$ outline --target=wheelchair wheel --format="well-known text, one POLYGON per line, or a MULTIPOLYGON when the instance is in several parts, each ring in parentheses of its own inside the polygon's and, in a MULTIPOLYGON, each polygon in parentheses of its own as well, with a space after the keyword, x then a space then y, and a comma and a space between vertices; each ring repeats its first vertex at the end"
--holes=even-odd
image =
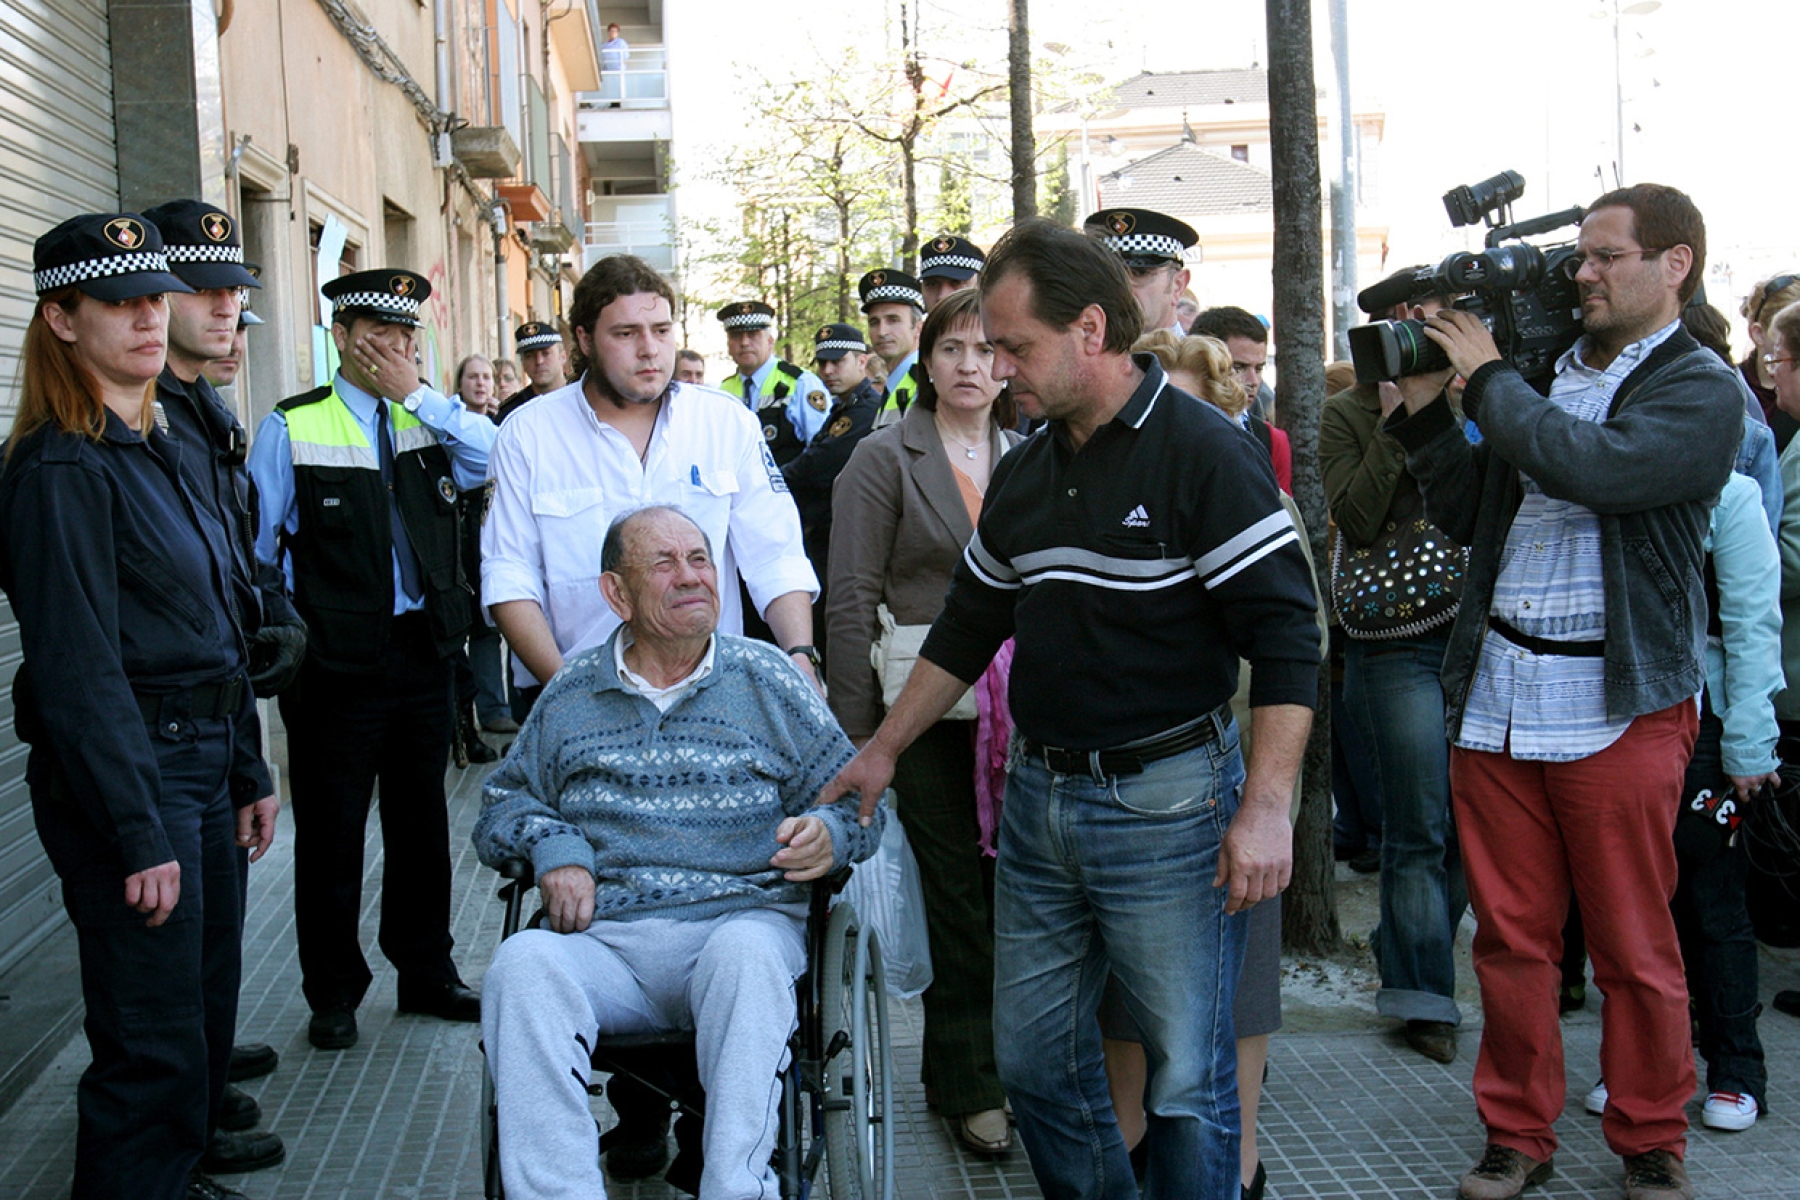
POLYGON ((497 1104, 493 1080, 484 1058, 483 1069, 481 1111, 481 1140, 484 1200, 505 1200, 498 1153, 497 1104))
POLYGON ((891 1043, 887 1018, 885 976, 877 936, 862 926, 851 903, 843 902, 831 911, 826 935, 819 991, 825 1059, 823 1074, 826 1154, 831 1200, 891 1200, 894 1194, 891 1043))

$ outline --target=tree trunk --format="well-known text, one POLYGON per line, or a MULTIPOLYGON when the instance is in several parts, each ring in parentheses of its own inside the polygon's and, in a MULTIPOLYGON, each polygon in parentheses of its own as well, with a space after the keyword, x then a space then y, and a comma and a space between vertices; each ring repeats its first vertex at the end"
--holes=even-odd
MULTIPOLYGON (((1322 595, 1329 595, 1329 557, 1326 551, 1327 512, 1318 460, 1318 424, 1324 389, 1325 343, 1320 174, 1310 0, 1265 0, 1270 63, 1268 74, 1274 215, 1273 320, 1277 343, 1277 422, 1288 434, 1293 448, 1293 491, 1308 529, 1322 595)), ((1293 883, 1284 902, 1284 942, 1289 949, 1317 954, 1337 948, 1341 938, 1333 888, 1335 868, 1331 850, 1329 667, 1321 669, 1318 706, 1305 759, 1302 806, 1296 828, 1293 883)))
POLYGON ((1028 12, 1028 0, 1009 0, 1008 26, 1009 38, 1009 74, 1013 216, 1015 222, 1038 215, 1037 179, 1033 122, 1032 80, 1028 12))

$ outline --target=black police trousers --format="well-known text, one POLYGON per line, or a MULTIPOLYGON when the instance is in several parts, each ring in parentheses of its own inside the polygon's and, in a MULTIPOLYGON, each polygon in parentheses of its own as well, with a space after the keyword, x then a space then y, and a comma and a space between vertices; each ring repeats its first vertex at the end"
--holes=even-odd
POLYGON ((452 665, 435 651, 426 616, 415 612, 395 618, 384 661, 375 673, 340 673, 308 660, 295 687, 280 697, 280 709, 287 732, 295 848, 296 933, 304 994, 312 1010, 358 1007, 372 980, 359 934, 366 825, 377 782, 384 855, 378 940, 382 952, 409 987, 456 981, 449 928, 451 871, 444 781, 452 728, 452 665))
POLYGON ((227 781, 233 753, 229 719, 200 719, 149 732, 158 761, 161 791, 158 815, 180 869, 180 898, 164 924, 154 929, 124 901, 127 870, 112 843, 80 815, 50 751, 34 747, 27 767, 35 821, 78 937, 87 1036, 93 1060, 78 1083, 74 1200, 179 1200, 187 1195, 187 1176, 203 1152, 222 1100, 237 1016, 243 915, 244 852, 235 845, 235 817, 227 781))

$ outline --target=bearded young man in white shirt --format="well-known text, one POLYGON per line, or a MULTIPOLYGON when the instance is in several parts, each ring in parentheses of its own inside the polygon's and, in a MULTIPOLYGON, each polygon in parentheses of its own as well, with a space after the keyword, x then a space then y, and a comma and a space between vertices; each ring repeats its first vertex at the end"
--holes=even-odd
POLYGON ((576 342, 576 382, 541 397, 503 426, 492 453, 494 503, 482 532, 483 599, 518 660, 514 682, 530 690, 547 683, 570 655, 603 643, 620 621, 599 592, 601 540, 617 514, 652 502, 680 505, 717 546, 721 586, 720 631, 741 632, 740 591, 726 582, 740 574, 782 649, 813 680, 811 605, 819 585, 804 553, 797 512, 752 413, 715 388, 671 382, 676 352, 672 290, 661 276, 635 256, 613 256, 599 261, 577 285, 568 314, 576 342))

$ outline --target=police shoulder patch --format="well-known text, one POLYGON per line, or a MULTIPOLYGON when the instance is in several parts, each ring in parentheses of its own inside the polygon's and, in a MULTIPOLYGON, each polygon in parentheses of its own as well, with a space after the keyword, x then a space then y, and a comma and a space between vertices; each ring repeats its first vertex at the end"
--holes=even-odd
POLYGON ((809 405, 818 412, 826 412, 829 406, 829 397, 825 391, 816 390, 808 394, 807 399, 809 405))
POLYGON ((834 438, 840 437, 849 432, 852 425, 852 419, 847 415, 841 415, 830 423, 825 432, 827 437, 834 438))

